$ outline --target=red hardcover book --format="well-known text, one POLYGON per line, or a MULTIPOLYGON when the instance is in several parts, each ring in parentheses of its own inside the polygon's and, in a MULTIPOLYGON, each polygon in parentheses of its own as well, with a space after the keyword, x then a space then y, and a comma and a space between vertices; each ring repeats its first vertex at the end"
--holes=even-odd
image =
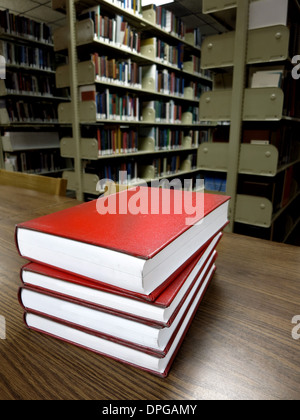
POLYGON ((35 263, 30 263, 24 266, 21 270, 21 280, 25 287, 29 287, 43 293, 51 293, 59 297, 80 303, 93 305, 95 308, 113 313, 118 313, 122 316, 164 326, 170 326, 184 302, 187 298, 192 288, 205 268, 216 256, 215 246, 220 239, 220 234, 211 243, 208 248, 195 258, 159 296, 153 301, 144 301, 137 296, 132 296, 124 291, 116 289, 114 290, 98 282, 94 282, 35 263))
POLYGON ((138 187, 105 197, 23 223, 17 225, 15 234, 17 247, 20 255, 32 261, 39 262, 69 272, 133 292, 142 294, 151 299, 150 294, 159 287, 166 285, 186 266, 199 251, 204 249, 210 241, 228 222, 227 214, 229 197, 207 194, 158 188, 138 187))
POLYGON ((175 335, 171 339, 168 349, 165 353, 152 352, 142 348, 134 347, 100 335, 84 328, 75 328, 72 324, 55 320, 41 315, 26 311, 24 314, 24 320, 27 327, 34 330, 58 339, 108 357, 141 369, 165 378, 168 374, 175 357, 183 341, 212 277, 216 267, 214 266, 201 286, 184 316, 175 335))
POLYGON ((92 333, 128 346, 152 353, 157 353, 163 356, 167 353, 180 326, 193 301, 208 275, 214 268, 213 264, 215 260, 216 256, 213 257, 205 267, 197 279, 179 310, 169 326, 162 326, 145 319, 132 318, 121 313, 104 310, 87 303, 83 303, 71 298, 63 298, 49 292, 42 292, 36 289, 28 287, 21 287, 19 290, 19 301, 25 310, 42 316, 46 316, 61 322, 67 323, 77 328, 82 328, 92 333))

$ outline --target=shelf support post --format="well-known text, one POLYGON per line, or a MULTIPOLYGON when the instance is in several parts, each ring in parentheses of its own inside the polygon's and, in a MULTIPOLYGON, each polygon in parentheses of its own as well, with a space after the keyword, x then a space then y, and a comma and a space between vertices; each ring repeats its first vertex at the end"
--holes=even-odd
POLYGON ((83 189, 82 184, 83 174, 80 145, 80 129, 79 114, 78 91, 77 61, 76 34, 76 30, 75 26, 76 22, 76 16, 74 4, 74 0, 67 0, 66 4, 67 16, 67 22, 69 29, 69 43, 68 48, 70 79, 70 92, 72 100, 72 136, 75 143, 75 149, 74 166, 76 181, 76 196, 77 200, 83 201, 83 189))
POLYGON ((232 232, 234 228, 234 223, 236 203, 239 162, 241 139, 242 134, 243 114, 243 108, 245 87, 246 67, 246 60, 248 36, 249 14, 249 0, 237 0, 237 11, 235 37, 234 65, 233 78, 232 100, 231 111, 231 123, 229 143, 229 165, 227 177, 227 189, 226 193, 231 196, 231 199, 229 207, 229 220, 230 222, 226 230, 232 232))

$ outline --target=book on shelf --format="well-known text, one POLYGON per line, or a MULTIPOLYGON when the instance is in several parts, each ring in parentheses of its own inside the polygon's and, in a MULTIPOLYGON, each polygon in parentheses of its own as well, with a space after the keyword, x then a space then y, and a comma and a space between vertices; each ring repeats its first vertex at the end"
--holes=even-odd
POLYGON ((10 170, 24 172, 28 173, 39 174, 60 171, 64 166, 63 161, 58 150, 44 150, 41 152, 39 148, 37 150, 15 152, 13 154, 9 152, 5 152, 5 169, 10 170))
POLYGON ((152 38, 142 39, 140 43, 141 47, 140 50, 141 54, 149 58, 165 64, 173 66, 178 69, 183 70, 184 54, 184 47, 182 43, 180 43, 175 46, 170 45, 166 42, 160 39, 155 37, 150 37, 152 38))
POLYGON ((187 94, 186 88, 190 88, 192 92, 187 99, 199 100, 202 92, 203 92, 209 89, 209 87, 198 82, 186 79, 182 76, 177 76, 175 72, 164 69, 163 70, 157 69, 157 65, 152 65, 150 66, 143 66, 142 71, 142 88, 154 92, 158 92, 167 95, 173 95, 179 98, 185 98, 187 94))
POLYGON ((97 94, 95 85, 87 85, 85 86, 80 86, 79 89, 79 99, 82 101, 96 101, 96 96, 97 94))
POLYGON ((175 14, 171 11, 161 6, 157 6, 159 7, 156 7, 156 24, 161 27, 161 28, 167 32, 172 33, 176 35, 181 38, 184 38, 186 30, 186 26, 183 21, 183 20, 175 16, 175 14))
POLYGON ((0 40, 0 53, 5 59, 7 66, 24 66, 29 67, 33 69, 45 70, 50 71, 54 71, 54 59, 53 54, 49 48, 40 47, 36 47, 29 45, 24 45, 20 43, 19 44, 14 42, 4 40, 0 40))
POLYGON ((81 20, 92 19, 94 26, 94 36, 96 40, 113 45, 117 47, 125 48, 136 53, 140 52, 140 33, 125 20, 123 16, 117 14, 113 16, 104 15, 100 10, 100 5, 99 5, 86 9, 79 14, 78 19, 81 20))
POLYGON ((139 150, 147 150, 151 151, 183 149, 190 148, 196 148, 202 143, 208 140, 208 132, 206 131, 195 130, 175 128, 153 127, 141 127, 139 130, 139 150))
POLYGON ((170 123, 181 123, 182 117, 182 106, 177 104, 172 100, 168 101, 170 102, 158 101, 142 102, 142 121, 148 121, 170 123))
POLYGON ((140 88, 142 85, 142 66, 140 66, 135 62, 133 62, 130 58, 126 60, 118 60, 114 58, 110 58, 107 56, 101 56, 97 53, 93 53, 90 58, 95 65, 95 69, 96 81, 119 84, 122 86, 130 86, 134 88, 140 88))
POLYGON ((184 62, 182 64, 182 69, 187 72, 191 73, 195 73, 199 75, 202 74, 201 65, 201 58, 194 55, 190 55, 190 56, 185 58, 184 62))
POLYGON ((16 241, 19 252, 23 257, 52 266, 123 289, 142 294, 146 299, 151 299, 151 293, 163 284, 167 284, 170 280, 199 250, 204 248, 212 237, 227 224, 228 197, 222 197, 172 190, 142 187, 138 187, 107 197, 103 197, 63 211, 19 224, 16 228, 16 241), (137 198, 143 205, 142 213, 132 214, 129 207, 137 198), (123 214, 112 214, 116 204, 121 205, 123 214), (169 204, 170 214, 162 214, 164 202, 169 204), (111 213, 107 213, 106 205, 112 205, 111 213), (177 206, 181 201, 182 206, 180 215, 177 206), (114 269, 116 260, 118 261, 118 270, 114 269), (59 251, 64 248, 64 255, 59 251))
POLYGON ((188 106, 188 107, 177 104, 173 99, 166 102, 161 100, 159 101, 152 101, 142 102, 141 107, 141 121, 148 122, 152 122, 176 124, 186 124, 191 125, 199 122, 199 107, 194 107, 188 106))
POLYGON ((8 9, 4 10, 0 10, 0 27, 5 33, 22 37, 28 40, 42 42, 46 44, 52 44, 52 32, 50 26, 49 26, 43 22, 38 22, 23 16, 12 13, 10 13, 8 9))
POLYGON ((6 76, 5 83, 7 94, 15 94, 24 95, 22 94, 37 95, 50 97, 54 96, 55 89, 54 82, 50 77, 41 75, 37 76, 23 71, 14 71, 6 70, 6 76))
POLYGON ((115 3, 120 7, 128 11, 138 15, 141 16, 142 8, 142 0, 133 0, 128 2, 127 0, 115 0, 115 3))
POLYGON ((219 192, 226 193, 226 176, 221 174, 218 175, 214 174, 205 174, 204 179, 204 186, 205 190, 215 192, 219 192))
MULTIPOLYGON (((178 174, 182 172, 189 172, 196 168, 196 161, 197 157, 196 153, 186 156, 174 155, 170 155, 166 157, 160 158, 153 158, 150 167, 148 165, 148 171, 152 166, 154 170, 153 173, 153 177, 158 178, 170 175, 178 174)), ((143 178, 142 173, 141 176, 143 178)))
POLYGON ((95 101, 96 105, 97 120, 103 119, 121 121, 139 121, 139 115, 140 111, 139 106, 139 97, 131 94, 114 93, 110 89, 106 89, 97 93, 95 84, 89 86, 83 86, 79 88, 80 94, 79 100, 83 101, 87 101, 91 100, 95 101))
POLYGON ((121 126, 117 127, 105 127, 97 128, 97 133, 98 151, 100 156, 112 155, 117 154, 121 154, 134 153, 138 151, 138 134, 136 130, 125 126, 121 126))
POLYGON ((6 107, 9 119, 10 122, 43 123, 50 122, 48 123, 58 122, 57 110, 49 101, 45 102, 41 99, 43 98, 34 101, 30 101, 26 99, 27 100, 18 100, 6 99, 6 107))
POLYGON ((250 83, 251 88, 255 88, 276 87, 282 87, 283 83, 284 73, 284 69, 283 67, 273 68, 275 67, 271 68, 261 69, 254 68, 250 77, 251 78, 250 83))

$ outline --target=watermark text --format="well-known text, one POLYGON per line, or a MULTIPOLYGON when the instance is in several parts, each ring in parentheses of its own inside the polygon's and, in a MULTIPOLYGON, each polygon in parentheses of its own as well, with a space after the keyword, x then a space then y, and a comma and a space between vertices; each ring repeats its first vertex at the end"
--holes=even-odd
POLYGON ((0 340, 5 340, 6 338, 6 321, 5 317, 0 315, 0 340))
MULTIPOLYGON (((97 189, 100 192, 108 188, 109 194, 98 199, 96 205, 98 213, 102 215, 109 214, 127 214, 136 215, 140 214, 144 215, 149 214, 156 215, 160 214, 165 215, 175 214, 176 215, 186 215, 185 224, 189 226, 201 221, 204 215, 204 194, 191 194, 191 180, 186 179, 182 182, 179 178, 171 181, 165 179, 160 181, 156 180, 151 181, 151 189, 145 188, 147 185, 146 181, 139 179, 137 187, 129 186, 131 190, 127 190, 127 184, 117 184, 113 181, 108 179, 103 179, 98 182, 97 189), (176 193, 182 190, 187 191, 187 194, 176 193), (120 189, 123 190, 121 194, 116 194, 120 189), (171 190, 176 190, 172 193, 171 194, 171 190)), ((204 191, 204 179, 197 179, 195 187, 197 191, 204 191)), ((126 172, 121 172, 120 178, 126 179, 126 172)))

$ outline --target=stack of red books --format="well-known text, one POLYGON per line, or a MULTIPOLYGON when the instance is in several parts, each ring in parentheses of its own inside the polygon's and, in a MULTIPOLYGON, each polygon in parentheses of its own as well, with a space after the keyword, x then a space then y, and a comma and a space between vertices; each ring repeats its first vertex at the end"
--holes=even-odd
POLYGON ((82 204, 17 225, 16 230, 16 243, 20 255, 31 261, 21 269, 22 286, 19 291, 19 300, 24 309, 25 323, 29 328, 162 376, 166 376, 216 268, 215 263, 217 255, 216 247, 228 222, 227 218, 229 197, 157 188, 138 187, 82 204))

